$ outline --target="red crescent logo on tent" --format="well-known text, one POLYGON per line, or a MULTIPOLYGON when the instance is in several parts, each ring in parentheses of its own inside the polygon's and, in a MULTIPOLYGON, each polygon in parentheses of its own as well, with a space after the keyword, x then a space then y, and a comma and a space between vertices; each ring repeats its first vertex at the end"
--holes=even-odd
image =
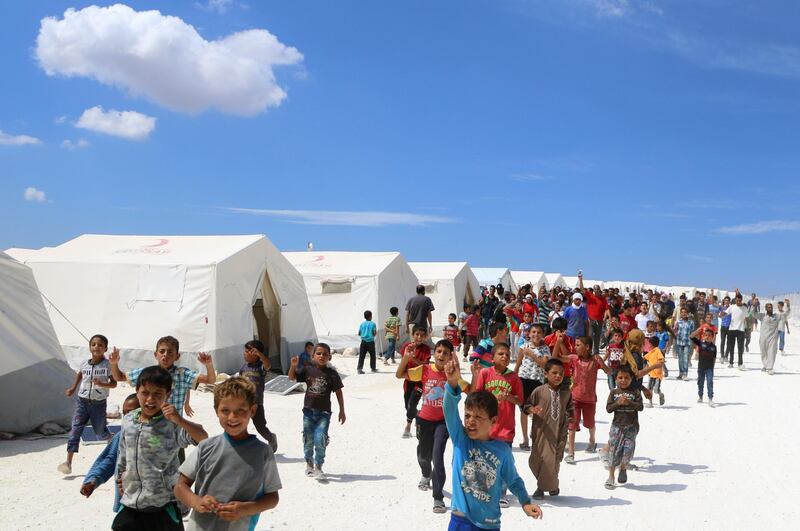
POLYGON ((324 260, 324 256, 322 255, 318 255, 311 261, 314 262, 319 262, 324 260))
POLYGON ((158 247, 166 245, 169 241, 168 239, 162 239, 164 238, 160 239, 158 243, 151 245, 143 246, 146 247, 158 247))

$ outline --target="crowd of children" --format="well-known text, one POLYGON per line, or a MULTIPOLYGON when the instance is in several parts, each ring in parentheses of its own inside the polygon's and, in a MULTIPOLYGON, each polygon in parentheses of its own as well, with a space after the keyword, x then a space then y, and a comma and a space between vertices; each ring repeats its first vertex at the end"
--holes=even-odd
MULTIPOLYGON (((385 365, 396 363, 395 351, 402 355, 394 375, 403 381, 404 438, 411 438, 414 425, 420 490, 432 492, 434 514, 447 512, 444 496, 447 476, 445 450, 449 440, 453 445, 450 530, 499 529, 502 509, 510 505, 505 492, 511 490, 529 517, 542 518, 542 510, 531 501, 561 494, 559 475, 561 463, 575 465, 575 439, 582 426, 588 431, 587 453, 597 453, 596 414, 598 372, 608 375, 607 413, 614 415, 600 457, 607 470, 606 489, 627 483, 643 408, 665 404, 666 357, 673 348, 678 361, 677 381, 687 379, 693 358, 697 363, 698 402, 714 403, 714 373, 718 352, 733 365, 733 344, 745 315, 741 295, 723 301, 680 298, 678 306, 662 294, 621 296, 584 287, 581 277, 578 291, 533 292, 526 285, 516 297, 505 294, 500 286, 488 291, 479 305, 466 305, 459 316, 452 312, 432 350, 427 327, 413 324, 410 339, 397 349, 404 332, 396 306, 382 328, 387 347, 381 354, 385 365), (512 448, 518 425, 536 487, 530 496, 514 464, 512 448), (463 380, 460 362, 469 360, 470 382, 463 380), (457 409, 462 394, 466 394, 463 423, 457 409)), ((95 433, 109 442, 85 477, 80 492, 87 498, 108 479, 115 478, 113 529, 184 529, 231 529, 252 529, 260 514, 278 505, 281 483, 274 456, 278 446, 276 435, 267 426, 263 391, 271 363, 260 340, 246 342, 239 374, 214 386, 214 409, 223 433, 210 438, 203 427, 184 418, 193 416, 190 394, 200 383, 216 384, 216 370, 209 354, 196 355, 206 374, 176 365, 180 358, 179 340, 168 335, 157 340, 152 366, 120 370, 120 353, 115 347, 106 359, 109 340, 98 333, 89 340, 90 358, 82 363, 66 395, 75 399, 75 412, 67 447, 67 459, 57 469, 69 475, 84 427, 90 422, 95 433), (105 423, 109 389, 126 380, 137 391, 124 400, 121 432, 113 436, 105 423), (248 432, 250 421, 264 442, 248 432), (188 445, 197 446, 186 457, 183 451, 188 445)), ((330 362, 332 353, 328 344, 307 342, 303 354, 291 358, 288 379, 306 383, 302 417, 302 442, 307 476, 326 484, 324 466, 334 394, 337 398, 339 423, 346 421, 342 379, 330 362)), ((376 338, 380 332, 368 309, 357 332, 361 341, 356 372, 362 375, 367 353, 372 371, 377 372, 376 338)), ((787 331, 788 303, 776 315, 769 303, 765 314, 756 313, 763 330, 773 330, 787 331)))

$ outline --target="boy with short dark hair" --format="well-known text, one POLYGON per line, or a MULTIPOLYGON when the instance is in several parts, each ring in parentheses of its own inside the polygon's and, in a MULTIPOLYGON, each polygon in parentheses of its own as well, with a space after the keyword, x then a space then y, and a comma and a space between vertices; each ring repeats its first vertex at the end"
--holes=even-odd
POLYGON ((136 375, 136 394, 141 407, 123 417, 117 469, 117 481, 122 494, 120 502, 122 507, 113 521, 112 529, 128 531, 151 530, 183 530, 180 511, 177 506, 173 488, 178 476, 179 461, 178 457, 179 449, 206 439, 207 434, 201 425, 187 421, 179 415, 176 407, 167 400, 172 388, 173 377, 169 371, 159 366, 142 368, 136 375))
POLYGON ((282 487, 272 448, 247 432, 249 422, 258 410, 257 391, 253 383, 244 377, 232 377, 214 388, 214 408, 224 433, 204 440, 180 467, 178 480, 173 493, 183 504, 193 509, 187 524, 187 530, 243 531, 254 529, 262 512, 274 508, 279 500, 278 490, 282 487))
MULTIPOLYGON (((443 495, 443 489, 446 479, 444 454, 448 437, 442 406, 444 388, 447 378, 444 372, 445 365, 455 355, 453 347, 446 338, 436 343, 432 365, 419 365, 411 369, 406 368, 414 353, 409 351, 402 359, 396 373, 396 378, 406 378, 411 381, 421 383, 423 388, 421 408, 416 418, 416 430, 418 442, 417 457, 422 473, 422 477, 418 485, 419 490, 432 490, 434 500, 433 513, 446 513, 443 495)), ((469 388, 468 384, 461 379, 460 384, 463 391, 469 388)))
POLYGON ((375 339, 377 332, 377 326, 372 320, 372 313, 369 309, 363 313, 365 321, 359 326, 358 334, 361 340, 357 368, 358 374, 364 374, 363 367, 366 354, 368 352, 370 356, 370 364, 371 372, 377 373, 376 358, 375 339))
POLYGON ((505 323, 499 323, 495 322, 490 325, 489 330, 490 338, 483 338, 470 356, 470 360, 473 364, 477 362, 481 368, 489 368, 494 366, 493 357, 493 348, 495 344, 502 343, 507 344, 508 336, 508 329, 505 323))
POLYGON ((383 355, 384 359, 384 364, 388 366, 390 358, 393 365, 395 361, 396 343, 400 336, 400 332, 401 320, 398 315, 399 311, 398 307, 390 307, 390 316, 386 319, 384 327, 385 338, 387 343, 387 348, 383 355))
POLYGON ((710 407, 714 407, 713 396, 714 396, 713 383, 715 361, 717 352, 714 340, 714 335, 711 329, 707 328, 704 330, 698 329, 693 332, 690 337, 691 341, 698 347, 698 352, 699 356, 697 373, 698 397, 698 403, 703 403, 704 383, 707 385, 708 403, 710 407))
POLYGON ((304 368, 306 364, 312 363, 312 359, 314 347, 314 343, 310 341, 307 341, 304 346, 304 351, 299 356, 298 366, 298 370, 302 370, 303 366, 304 368))
POLYGON ((562 317, 558 317, 552 321, 551 327, 553 331, 551 334, 545 337, 545 343, 550 349, 552 358, 561 360, 563 367, 563 385, 569 389, 572 383, 571 370, 569 363, 569 356, 575 354, 575 340, 567 334, 568 321, 562 317))
MULTIPOLYGON (((191 390, 196 389, 200 383, 212 384, 216 383, 216 373, 211 356, 203 352, 198 353, 197 361, 206 367, 206 375, 200 375, 197 371, 174 365, 180 359, 179 342, 174 336, 166 336, 158 339, 154 356, 158 365, 170 373, 172 380, 172 389, 167 399, 168 403, 173 405, 181 416, 185 413, 192 417, 192 411, 189 405, 188 396, 191 390)), ((109 357, 113 377, 118 381, 128 381, 132 386, 137 387, 139 377, 144 368, 134 368, 124 374, 119 368, 120 355, 119 350, 115 347, 109 357)))
POLYGON ((500 497, 506 486, 516 495, 526 515, 538 519, 543 515, 540 507, 532 503, 522 480, 516 470, 511 449, 505 442, 492 440, 491 435, 498 413, 498 404, 494 395, 485 391, 479 391, 469 394, 465 402, 464 423, 462 424, 458 409, 461 394, 459 362, 457 357, 453 357, 445 366, 447 381, 444 392, 443 409, 448 432, 453 442, 451 519, 449 529, 459 531, 470 531, 484 529, 499 529, 501 522, 500 497))
POLYGON ((86 424, 90 421, 96 435, 105 439, 110 443, 112 435, 107 428, 106 413, 107 400, 110 388, 115 388, 117 384, 111 373, 109 362, 105 357, 108 345, 108 339, 99 333, 90 338, 89 345, 91 356, 88 360, 82 361, 72 386, 65 390, 65 395, 71 398, 78 390, 78 395, 75 401, 76 406, 69 438, 67 444, 67 460, 58 466, 58 470, 64 474, 71 474, 74 453, 78 453, 80 439, 86 424))
POLYGON ((270 361, 264 353, 265 345, 259 340, 251 340, 244 345, 244 364, 239 370, 239 375, 249 380, 255 387, 255 399, 256 411, 252 417, 255 430, 268 442, 274 454, 278 447, 277 436, 267 428, 264 404, 264 390, 266 375, 271 367, 270 361))
POLYGON ((464 348, 462 353, 464 361, 467 361, 470 351, 470 347, 477 348, 481 322, 480 318, 481 308, 477 304, 471 307, 471 312, 464 321, 465 337, 464 348))
POLYGON ((336 370, 328 365, 331 357, 330 347, 324 343, 318 343, 315 348, 312 365, 308 365, 301 371, 297 371, 298 357, 293 357, 291 361, 288 376, 290 380, 306 383, 303 412, 303 429, 304 455, 306 462, 306 476, 313 477, 320 482, 327 482, 327 477, 322 469, 324 462, 328 440, 328 432, 331 415, 331 394, 335 393, 339 407, 338 421, 343 425, 346 420, 341 378, 336 370))
POLYGON ((568 464, 575 464, 574 454, 576 432, 580 430, 580 422, 583 417, 583 426, 589 430, 589 441, 586 451, 590 453, 596 453, 595 424, 596 402, 597 402, 596 389, 598 371, 602 370, 607 376, 610 370, 599 355, 593 355, 593 339, 589 336, 576 338, 576 356, 570 356, 569 362, 573 379, 572 393, 573 413, 569 423, 568 454, 564 461, 568 464))
POLYGON ((448 316, 448 323, 443 329, 443 339, 447 340, 452 344, 453 348, 457 351, 460 344, 459 330, 456 324, 457 317, 455 313, 450 313, 448 316))
MULTIPOLYGON (((407 367, 410 369, 423 365, 427 365, 430 361, 431 355, 431 351, 430 347, 427 343, 427 331, 425 327, 416 324, 412 329, 412 340, 404 344, 401 348, 404 359, 408 356, 407 367)), ((414 382, 407 378, 403 381, 404 399, 404 407, 406 414, 406 423, 401 437, 405 439, 411 438, 411 424, 417 415, 417 406, 422 395, 422 386, 421 382, 414 382)))
POLYGON ((648 366, 657 366, 648 373, 648 388, 651 392, 651 396, 648 399, 648 403, 647 407, 653 407, 652 398, 652 394, 657 394, 659 397, 659 405, 663 406, 665 401, 664 393, 661 390, 661 384, 664 377, 665 357, 659 346, 660 339, 656 336, 652 336, 646 340, 650 343, 650 350, 644 354, 644 359, 648 366))

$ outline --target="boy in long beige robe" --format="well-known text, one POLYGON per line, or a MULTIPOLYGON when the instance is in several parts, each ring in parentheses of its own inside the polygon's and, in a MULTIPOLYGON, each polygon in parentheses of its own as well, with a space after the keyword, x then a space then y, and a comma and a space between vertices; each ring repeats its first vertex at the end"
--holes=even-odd
POLYGON ((539 386, 528 398, 524 411, 532 416, 532 425, 531 432, 532 448, 529 460, 529 466, 537 480, 537 488, 533 495, 534 499, 543 499, 545 490, 553 497, 560 493, 558 476, 567 440, 568 424, 573 412, 572 396, 569 388, 562 389, 561 384, 563 380, 564 368, 561 360, 551 359, 545 365, 546 385, 539 386))

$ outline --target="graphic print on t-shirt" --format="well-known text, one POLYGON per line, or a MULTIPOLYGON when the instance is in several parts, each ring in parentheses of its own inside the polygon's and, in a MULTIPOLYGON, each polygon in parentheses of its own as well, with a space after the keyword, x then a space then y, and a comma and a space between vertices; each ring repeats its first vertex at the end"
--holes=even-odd
POLYGON ((440 408, 443 406, 444 389, 444 380, 442 379, 429 378, 425 380, 423 394, 423 403, 431 407, 440 408))
POLYGON ((313 377, 309 383, 308 391, 306 392, 310 394, 324 396, 328 391, 328 383, 325 377, 313 377))
POLYGON ((500 465, 500 459, 490 451, 477 448, 470 448, 468 458, 464 463, 461 469, 461 473, 462 479, 461 484, 464 494, 472 496, 478 500, 484 502, 491 502, 492 498, 489 492, 497 479, 497 470, 500 465))

